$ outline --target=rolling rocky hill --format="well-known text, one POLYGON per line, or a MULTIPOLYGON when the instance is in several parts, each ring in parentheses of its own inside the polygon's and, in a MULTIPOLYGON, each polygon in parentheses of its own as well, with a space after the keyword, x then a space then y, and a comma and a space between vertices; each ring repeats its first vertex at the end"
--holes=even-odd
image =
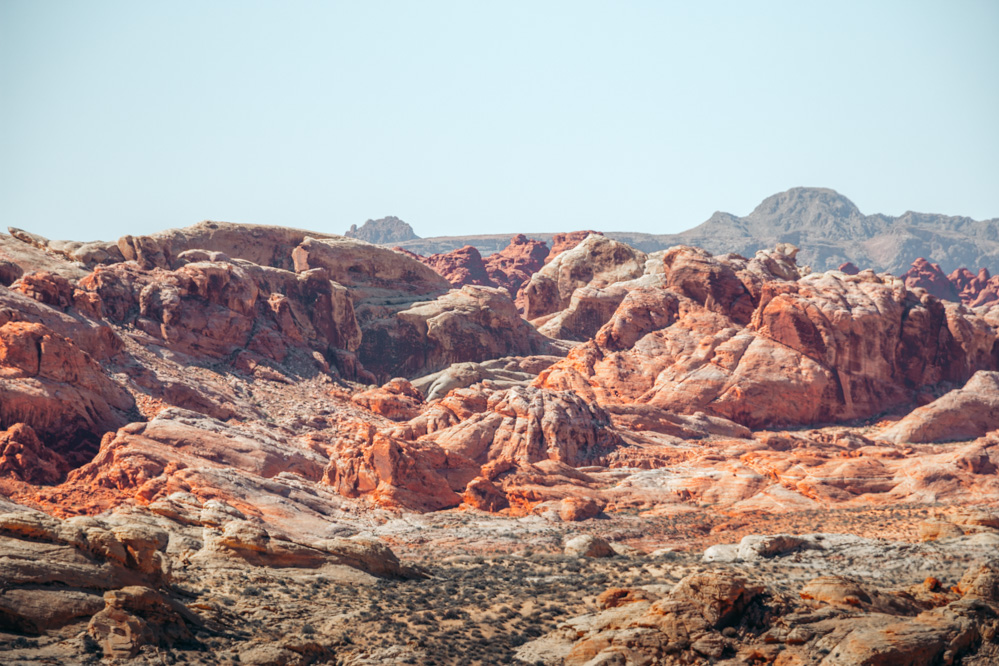
MULTIPOLYGON (((678 234, 657 234, 607 231, 607 236, 646 252, 653 252, 677 245, 693 245, 717 254, 732 252, 748 256, 782 242, 791 243, 801 248, 800 261, 816 270, 833 269, 849 261, 858 267, 899 274, 904 273, 915 258, 924 257, 936 263, 947 273, 963 267, 986 268, 993 273, 999 272, 999 219, 976 221, 969 218, 911 212, 895 217, 878 214, 864 215, 849 199, 830 189, 814 188, 794 188, 767 198, 745 218, 720 211, 698 226, 678 234)), ((424 255, 447 252, 469 244, 485 255, 499 251, 506 245, 509 235, 430 238, 395 244, 414 253, 424 255)), ((553 233, 528 233, 531 239, 550 243, 553 233)))
MULTIPOLYGON (((549 246, 519 235, 491 256, 468 250, 423 258, 352 238, 279 227, 205 222, 186 228, 104 242, 57 241, 19 230, 0 236, 0 663, 527 664, 991 664, 999 657, 999 301, 989 298, 988 274, 948 276, 926 261, 905 278, 884 272, 804 269, 798 248, 785 242, 739 256, 686 245, 651 252, 599 233, 560 234, 549 246), (981 303, 941 300, 931 290, 949 286, 981 303)), ((872 233, 876 225, 832 192, 768 202, 745 227, 746 234, 793 211, 823 233, 872 233)))

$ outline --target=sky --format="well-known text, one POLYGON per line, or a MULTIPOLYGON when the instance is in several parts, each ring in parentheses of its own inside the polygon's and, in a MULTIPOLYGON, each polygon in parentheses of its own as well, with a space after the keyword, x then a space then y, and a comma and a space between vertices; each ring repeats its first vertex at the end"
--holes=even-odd
POLYGON ((386 214, 401 217, 422 236, 592 229, 671 233, 694 227, 718 210, 745 216, 765 197, 795 186, 832 187, 869 213, 936 212, 983 219, 999 217, 999 7, 995 0, 820 2, 517 1, 491 2, 337 2, 0 0, 0 226, 20 227, 55 239, 109 239, 212 220, 292 226, 335 234, 386 214))

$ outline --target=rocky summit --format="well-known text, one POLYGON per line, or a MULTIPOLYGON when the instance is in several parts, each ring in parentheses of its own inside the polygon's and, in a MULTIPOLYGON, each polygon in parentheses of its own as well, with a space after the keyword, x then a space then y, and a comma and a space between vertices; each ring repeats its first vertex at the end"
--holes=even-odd
MULTIPOLYGON (((408 225, 388 217, 341 236, 291 228, 212 222, 114 241, 51 240, 17 228, 0 237, 0 664, 515 664, 633 666, 660 664, 888 665, 993 664, 999 660, 999 288, 989 270, 956 269, 910 254, 897 275, 868 268, 874 255, 895 266, 899 259, 879 244, 891 219, 865 216, 838 193, 823 190, 784 192, 726 227, 731 237, 784 229, 766 250, 685 243, 657 249, 588 230, 536 239, 517 234, 486 255, 470 244, 418 255, 408 225), (839 233, 864 238, 862 254, 841 253, 820 242, 839 233), (802 229, 802 247, 779 240, 802 229)), ((904 234, 927 221, 906 213, 904 234)), ((985 232, 976 257, 992 256, 985 232)))

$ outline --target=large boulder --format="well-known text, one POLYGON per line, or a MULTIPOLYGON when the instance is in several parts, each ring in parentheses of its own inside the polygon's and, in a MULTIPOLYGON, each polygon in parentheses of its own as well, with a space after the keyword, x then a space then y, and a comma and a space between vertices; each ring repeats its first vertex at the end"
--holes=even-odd
POLYGON ((462 502, 459 494, 480 472, 480 467, 460 454, 448 451, 430 442, 410 442, 393 438, 367 423, 357 422, 349 429, 344 427, 335 445, 335 451, 323 475, 322 482, 346 497, 367 497, 377 503, 389 506, 400 506, 415 510, 430 511, 456 506, 462 502))
POLYGON ((549 253, 547 245, 543 242, 529 239, 522 234, 518 234, 512 238, 508 246, 502 250, 489 256, 485 261, 485 267, 492 282, 497 286, 504 289, 512 298, 516 297, 522 285, 528 281, 534 273, 541 269, 549 253))
POLYGON ((953 390, 927 405, 916 409, 879 435, 879 439, 899 443, 963 441, 975 439, 999 428, 999 371, 978 371, 962 388, 953 390))
POLYGON ((961 300, 955 284, 951 282, 938 264, 932 263, 921 257, 913 262, 911 267, 907 272, 900 276, 908 289, 921 288, 941 300, 957 301, 961 300))
POLYGON ((646 254, 624 244, 599 235, 591 235, 572 249, 561 253, 530 278, 518 296, 518 302, 523 304, 524 317, 529 321, 553 314, 567 307, 576 289, 588 285, 595 287, 605 287, 614 283, 636 278, 644 274, 646 254))
POLYGON ((526 356, 556 352, 560 348, 521 319, 509 295, 504 290, 469 285, 450 292, 431 301, 413 303, 409 307, 367 323, 358 355, 367 368, 379 376, 417 376, 437 371, 459 362, 478 362, 509 356, 526 356))
POLYGON ((446 253, 435 254, 421 260, 444 278, 454 287, 459 288, 467 284, 482 286, 497 286, 486 271, 486 267, 481 255, 475 247, 469 245, 446 253))

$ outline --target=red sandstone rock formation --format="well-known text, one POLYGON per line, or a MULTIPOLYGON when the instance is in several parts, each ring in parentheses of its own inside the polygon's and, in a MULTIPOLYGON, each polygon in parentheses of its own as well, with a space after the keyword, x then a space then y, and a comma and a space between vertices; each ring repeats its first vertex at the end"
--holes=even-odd
POLYGON ((94 359, 70 340, 59 335, 44 325, 24 322, 9 322, 0 327, 0 421, 4 424, 26 424, 45 441, 59 442, 55 449, 77 465, 92 455, 104 434, 126 423, 135 406, 131 396, 105 375, 94 359))
POLYGON ((33 484, 42 485, 51 485, 59 482, 69 469, 69 465, 63 457, 43 444, 29 425, 19 423, 0 433, 0 477, 10 477, 33 484))
POLYGON ((549 254, 548 246, 544 242, 527 239, 523 234, 518 234, 512 238, 508 246, 502 250, 487 257, 485 261, 485 266, 490 278, 495 285, 505 289, 511 298, 515 297, 523 284, 530 279, 534 273, 540 270, 549 254))
POLYGON ((465 247, 446 253, 432 255, 426 258, 420 258, 421 261, 447 280, 454 287, 459 288, 465 285, 489 286, 493 287, 498 286, 492 279, 478 250, 472 246, 465 247))
POLYGON ((856 275, 861 271, 856 265, 851 262, 847 262, 840 265, 838 270, 848 275, 856 275))
POLYGON ((520 233, 511 239, 510 243, 506 248, 483 259, 476 248, 468 246, 445 253, 435 254, 425 258, 403 250, 403 253, 419 260, 441 275, 454 287, 469 285, 499 287, 505 290, 513 298, 523 284, 544 265, 545 258, 549 255, 547 245, 540 241, 531 240, 520 233))
POLYGON ((954 301, 960 301, 958 291, 954 285, 943 272, 938 264, 931 263, 923 258, 917 258, 908 272, 901 276, 908 288, 922 288, 939 299, 954 301))
POLYGON ((928 296, 920 300, 898 283, 866 273, 841 279, 832 274, 815 274, 799 280, 784 251, 751 259, 712 257, 699 250, 680 248, 665 254, 667 268, 662 285, 635 290, 593 340, 574 349, 567 359, 542 372, 538 385, 557 390, 572 390, 600 404, 643 403, 682 413, 705 411, 755 428, 778 423, 814 423, 869 416, 914 398, 914 389, 947 381, 964 381, 976 370, 994 367, 995 332, 982 320, 928 296), (657 315, 635 316, 636 309, 657 315))
POLYGON ((962 302, 967 303, 974 301, 977 296, 984 290, 991 276, 987 268, 981 268, 976 275, 966 268, 959 268, 946 277, 955 287, 962 302))
POLYGON ((981 371, 976 373, 963 387, 950 392, 933 402, 911 412, 892 427, 881 433, 880 438, 900 443, 913 442, 965 441, 984 436, 990 431, 999 429, 999 373, 981 371))
POLYGON ((355 394, 350 400, 356 404, 366 408, 374 413, 394 421, 407 421, 419 415, 423 402, 423 397, 406 379, 396 378, 379 388, 370 390, 355 394))
POLYGON ((974 274, 966 268, 957 269, 945 277, 938 265, 929 263, 924 259, 917 259, 913 266, 903 277, 908 287, 922 287, 939 298, 954 301, 960 301, 972 307, 979 307, 999 300, 999 277, 991 277, 987 268, 981 268, 978 273, 974 274))
POLYGON ((517 299, 526 319, 540 325, 542 317, 553 315, 569 306, 573 293, 580 287, 588 286, 600 288, 622 281, 637 278, 644 273, 646 255, 622 243, 593 234, 569 251, 562 252, 533 276, 522 288, 517 299))
POLYGON ((602 232, 588 230, 579 231, 555 234, 552 239, 552 244, 551 251, 543 263, 547 264, 560 254, 574 248, 590 235, 602 235, 602 232))
MULTIPOLYGON (((931 403, 933 397, 998 364, 995 308, 971 311, 872 272, 801 274, 789 245, 748 258, 681 248, 648 256, 599 237, 588 238, 538 271, 552 282, 531 292, 542 332, 581 342, 566 359, 541 354, 566 350, 522 320, 504 290, 469 285, 457 290, 412 258, 361 243, 257 228, 240 237, 234 225, 129 239, 119 259, 83 275, 48 243, 25 245, 12 289, 0 288, 0 541, 0 618, 18 631, 44 631, 93 618, 86 630, 109 657, 127 657, 147 643, 166 645, 203 626, 174 603, 170 565, 186 577, 244 566, 314 570, 287 576, 319 581, 316 569, 346 565, 381 575, 398 575, 402 568, 388 549, 336 537, 349 521, 367 531, 417 520, 407 511, 469 510, 443 514, 447 536, 487 518, 472 509, 523 517, 531 529, 605 532, 605 523, 636 532, 662 518, 688 517, 699 539, 718 538, 709 527, 751 529, 796 511, 812 522, 839 508, 992 501, 999 496, 999 448, 989 371, 931 403), (378 389, 348 382, 350 376, 372 383, 353 351, 383 379, 439 371, 416 380, 392 379, 378 389), (9 499, 73 519, 11 517, 9 499), (901 411, 887 419, 842 428, 827 423, 876 416, 892 406, 901 411), (812 430, 751 432, 748 428, 784 424, 823 426, 812 430), (894 422, 917 399, 927 406, 894 422), (29 269, 38 255, 46 257, 45 272, 29 269)), ((933 646, 971 640, 994 593, 994 571, 980 566, 929 591, 884 596, 853 580, 823 578, 801 587, 802 597, 785 598, 750 581, 702 572, 669 590, 615 591, 600 603, 615 614, 579 623, 561 654, 583 663, 615 653, 646 659, 648 645, 664 645, 687 662, 726 656, 747 661, 780 651, 803 658, 826 644, 807 632, 821 626, 849 660, 908 655, 910 635, 928 636, 933 646)), ((926 524, 923 538, 990 540, 997 521, 989 516, 926 524)), ((756 543, 762 553, 805 545, 806 539, 787 535, 756 543)), ((627 546, 585 534, 604 556, 629 556, 627 546)), ((963 295, 990 282, 961 274, 963 295)), ((199 604, 217 622, 226 611, 199 604)))

